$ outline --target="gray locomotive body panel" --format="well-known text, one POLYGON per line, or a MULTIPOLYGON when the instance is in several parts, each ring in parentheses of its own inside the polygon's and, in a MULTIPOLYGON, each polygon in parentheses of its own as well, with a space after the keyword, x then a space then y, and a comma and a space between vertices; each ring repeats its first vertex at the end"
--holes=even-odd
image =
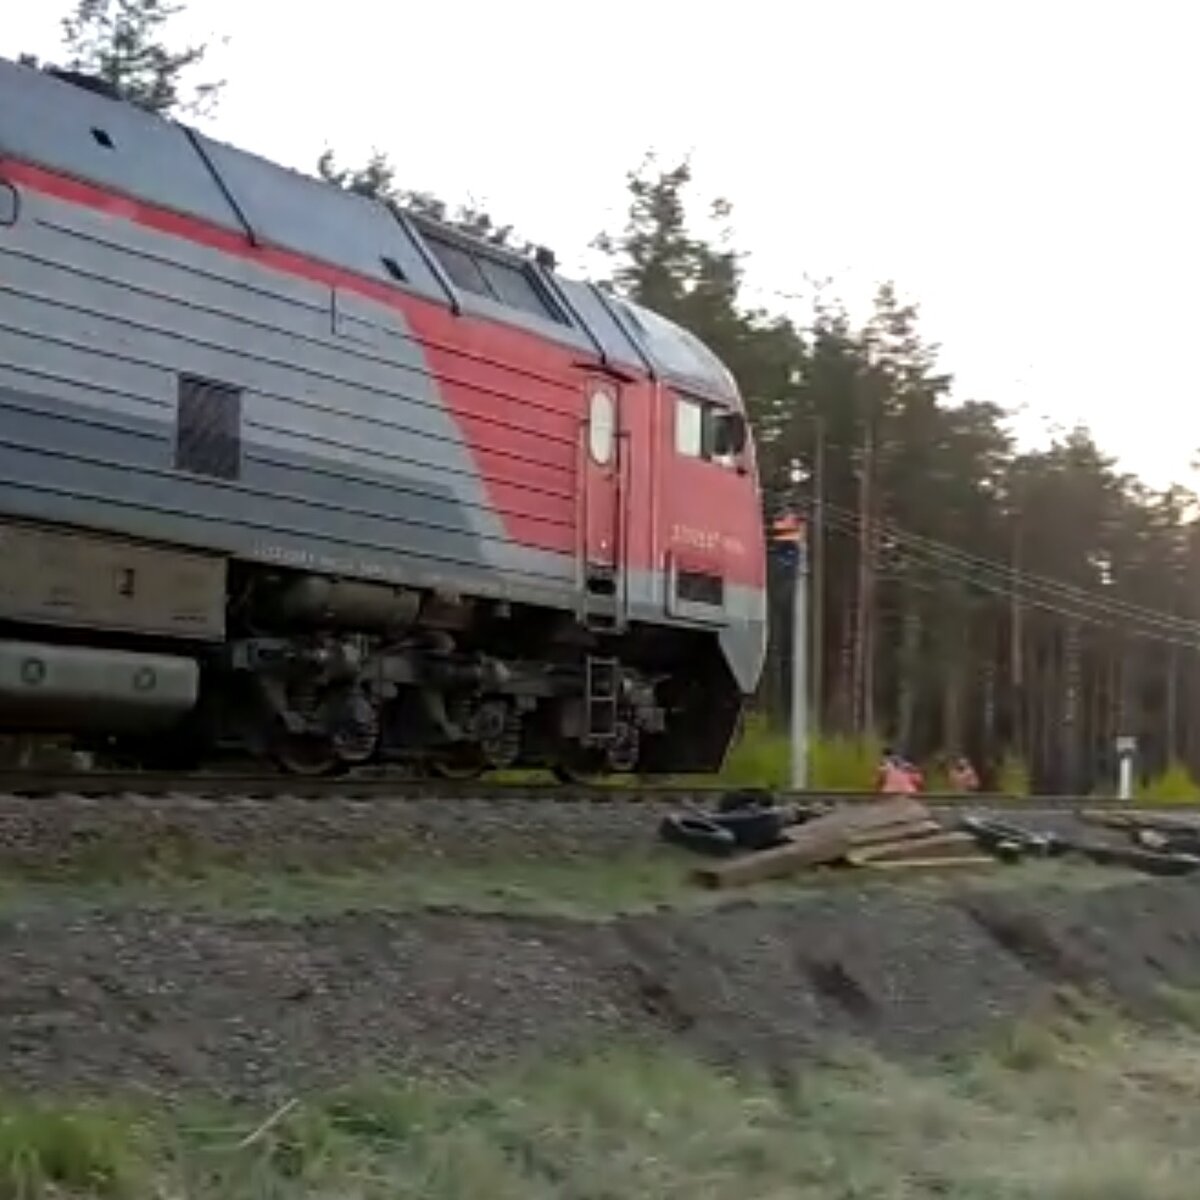
MULTIPOLYGON (((18 220, 0 238, 0 513, 96 528, 286 565, 569 606, 574 586, 572 559, 514 545, 490 506, 467 446, 441 400, 425 355, 398 310, 358 296, 348 298, 323 284, 284 277, 211 249, 26 190, 18 220), (234 481, 187 473, 175 467, 177 399, 181 373, 242 388, 240 469, 234 481), (355 336, 341 334, 350 311, 355 336)), ((497 406, 497 419, 518 420, 516 405, 497 406)), ((524 503, 535 512, 539 494, 532 488, 524 503)))
MULTIPOLYGON (((520 546, 508 538, 422 348, 399 307, 282 271, 126 218, 22 188, 14 224, 0 226, 0 514, 88 527, 283 565, 568 607, 575 597, 573 558, 520 546), (235 480, 179 471, 175 459, 180 375, 197 376, 241 389, 240 462, 235 480)), ((436 303, 445 299, 439 282, 406 226, 384 207, 218 143, 125 105, 0 60, 0 154, 200 220, 228 238, 317 256, 336 268, 392 284, 385 258, 399 265, 411 291, 436 303)), ((491 394, 491 420, 512 430, 524 426, 515 371, 510 394, 491 394)), ((538 513, 537 479, 524 491, 515 473, 505 484, 503 502, 518 511, 538 513)), ((573 464, 559 464, 553 482, 559 491, 574 491, 573 464)), ((534 430, 514 436, 542 459, 534 430)), ((562 328, 555 336, 585 348, 584 335, 562 328)), ((557 466, 547 460, 528 474, 553 475, 557 466)))
MULTIPOLYGON (((539 434, 522 399, 521 364, 489 361, 479 402, 521 464, 490 494, 425 351, 400 307, 336 285, 338 270, 429 304, 461 306, 463 323, 501 320, 569 349, 577 365, 603 362, 741 408, 736 388, 721 364, 679 329, 630 305, 608 301, 594 287, 545 275, 574 317, 558 323, 450 290, 407 221, 387 208, 40 73, 0 61, 0 168, 7 157, 204 224, 211 241, 132 221, 116 199, 110 213, 26 186, 12 193, 12 222, 0 204, 0 518, 56 523, 283 566, 577 610, 582 586, 579 557, 521 546, 506 532, 503 513, 567 523, 562 501, 579 493, 575 454, 539 434), (240 389, 239 461, 235 479, 179 470, 176 451, 181 376, 196 376, 240 389), (245 253, 248 242, 300 256, 328 272, 272 270, 245 253)), ((699 623, 670 614, 662 565, 654 562, 625 572, 629 618, 716 633, 739 682, 748 691, 757 679, 765 637, 765 598, 758 589, 728 588, 724 610, 699 623)), ((460 377, 473 376, 465 332, 460 377)), ((658 472, 651 451, 636 469, 658 472)))

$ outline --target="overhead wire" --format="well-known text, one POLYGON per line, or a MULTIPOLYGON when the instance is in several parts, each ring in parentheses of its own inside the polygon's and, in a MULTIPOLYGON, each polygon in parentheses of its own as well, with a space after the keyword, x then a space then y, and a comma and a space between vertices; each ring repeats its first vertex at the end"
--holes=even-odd
MULTIPOLYGON (((967 551, 944 541, 913 533, 890 521, 876 521, 874 525, 896 541, 918 548, 925 548, 939 555, 999 576, 1008 584, 1033 584, 1048 592, 1102 611, 1111 616, 1120 616, 1143 621, 1164 629, 1172 629, 1200 636, 1200 623, 1113 596, 1104 596, 1079 585, 1071 584, 967 551)), ((824 506, 826 511, 856 522, 860 520, 859 513, 827 501, 824 506)))
MULTIPOLYGON (((1038 582, 1048 590, 1088 597, 1095 602, 1118 608, 1134 617, 1142 616, 1189 633, 1200 635, 1200 622, 1181 617, 1114 596, 1099 597, 1080 585, 1067 583, 1049 576, 983 557, 935 539, 905 531, 903 536, 911 542, 935 543, 948 554, 967 560, 971 560, 998 574, 1018 574, 1024 579, 1038 582)), ((875 523, 877 527, 885 529, 899 537, 901 528, 883 518, 875 523)), ((837 510, 857 518, 857 514, 825 499, 824 506, 827 511, 837 510)), ((839 445, 826 439, 824 443, 826 451, 835 447, 853 452, 861 448, 856 446, 839 445)))
MULTIPOLYGON (((1013 586, 1027 582, 1024 576, 981 556, 963 554, 947 544, 905 533, 894 527, 893 537, 900 543, 908 541, 922 565, 930 567, 945 577, 974 586, 985 592, 1086 624, 1108 628, 1120 621, 1124 632, 1153 641, 1193 649, 1200 649, 1200 624, 1187 622, 1184 629, 1152 618, 1167 616, 1148 609, 1141 610, 1145 615, 1135 618, 1128 613, 1107 604, 1106 599, 1088 595, 1081 589, 1072 589, 1077 593, 1066 600, 1060 596, 1050 599, 1036 593, 1037 582, 1033 579, 1034 588, 1013 586), (1000 583, 979 574, 979 566, 1008 574, 1008 582, 1000 583), (974 561, 966 565, 960 560, 965 557, 974 561)), ((858 537, 862 527, 858 515, 836 506, 826 505, 826 523, 834 531, 858 537)))

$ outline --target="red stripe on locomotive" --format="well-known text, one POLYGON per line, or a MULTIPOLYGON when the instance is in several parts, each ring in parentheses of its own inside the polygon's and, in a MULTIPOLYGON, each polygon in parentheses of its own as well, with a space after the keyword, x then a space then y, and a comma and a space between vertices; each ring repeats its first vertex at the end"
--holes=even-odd
MULTIPOLYGON (((352 292, 400 311, 421 344, 443 400, 461 430, 492 505, 512 540, 529 547, 571 555, 576 551, 578 441, 586 378, 575 350, 503 323, 453 314, 448 307, 290 250, 252 244, 244 235, 23 162, 0 158, 0 177, 37 192, 253 263, 265 270, 352 292), (521 426, 497 419, 498 403, 521 403, 521 426)), ((622 388, 622 421, 632 452, 625 467, 626 568, 663 569, 663 555, 676 549, 695 561, 698 537, 706 542, 699 556, 733 584, 761 589, 765 584, 765 565, 753 478, 673 453, 672 393, 644 378, 622 388), (651 479, 657 457, 660 483, 656 488, 651 479)))

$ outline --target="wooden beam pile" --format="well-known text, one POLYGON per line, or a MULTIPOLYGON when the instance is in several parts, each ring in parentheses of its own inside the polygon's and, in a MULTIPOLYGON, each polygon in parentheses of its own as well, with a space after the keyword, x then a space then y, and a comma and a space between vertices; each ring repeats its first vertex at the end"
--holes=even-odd
POLYGON ((945 831, 926 806, 911 798, 898 797, 871 804, 845 806, 785 831, 784 844, 696 869, 694 879, 711 888, 738 887, 787 876, 808 868, 839 863, 876 871, 894 871, 904 869, 941 869, 993 865, 994 858, 980 853, 971 834, 945 831))

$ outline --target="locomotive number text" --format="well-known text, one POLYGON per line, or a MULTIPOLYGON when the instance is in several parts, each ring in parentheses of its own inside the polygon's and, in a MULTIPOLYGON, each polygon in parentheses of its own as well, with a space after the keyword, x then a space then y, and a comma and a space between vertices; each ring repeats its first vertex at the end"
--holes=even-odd
POLYGON ((739 538, 712 530, 706 530, 676 522, 672 525, 670 538, 672 545, 683 546, 710 552, 719 551, 732 556, 742 556, 745 552, 744 544, 739 538))

